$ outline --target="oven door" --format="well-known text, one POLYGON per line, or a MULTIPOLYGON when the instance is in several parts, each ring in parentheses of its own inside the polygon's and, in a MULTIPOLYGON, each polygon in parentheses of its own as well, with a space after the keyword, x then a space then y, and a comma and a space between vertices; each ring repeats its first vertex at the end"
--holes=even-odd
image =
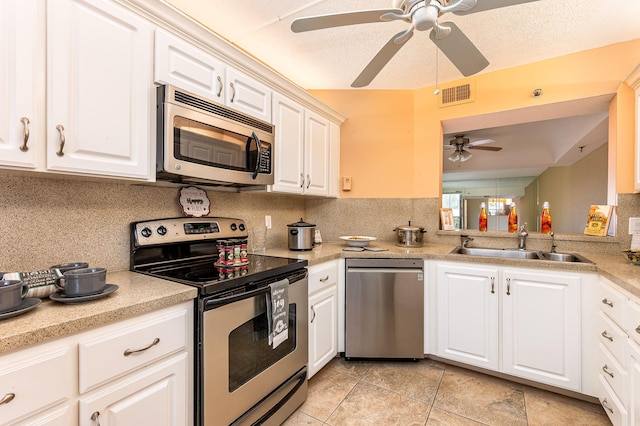
POLYGON ((266 307, 266 295, 271 287, 254 290, 244 295, 230 297, 228 302, 221 305, 219 301, 208 303, 213 308, 204 310, 202 325, 202 358, 203 390, 202 405, 204 425, 252 424, 256 418, 272 416, 279 418, 282 414, 273 414, 295 395, 296 402, 291 410, 295 410, 306 397, 306 367, 308 356, 307 317, 308 298, 306 277, 289 284, 289 337, 274 349, 269 343, 266 307), (278 395, 275 401, 266 397, 272 394, 278 395))

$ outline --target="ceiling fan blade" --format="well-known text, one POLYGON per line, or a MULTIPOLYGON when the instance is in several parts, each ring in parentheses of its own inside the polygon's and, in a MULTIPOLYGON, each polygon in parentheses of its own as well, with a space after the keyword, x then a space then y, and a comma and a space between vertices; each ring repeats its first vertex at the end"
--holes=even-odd
POLYGON ((487 144, 496 142, 495 140, 491 139, 483 139, 485 140, 480 140, 469 143, 469 146, 475 146, 487 144))
POLYGON ((503 148, 502 147, 498 147, 480 146, 476 146, 470 145, 466 147, 469 149, 481 150, 490 151, 499 151, 503 148))
POLYGON ((468 10, 463 10, 453 11, 454 14, 459 15, 465 15, 473 13, 481 12, 487 10, 510 6, 540 0, 477 0, 477 4, 472 8, 468 10))
POLYGON ((402 47, 413 35, 413 32, 408 33, 406 31, 402 31, 393 36, 382 48, 368 64, 360 74, 353 82, 350 86, 355 88, 367 86, 379 73, 382 69, 402 47), (402 40, 398 43, 396 39, 402 40))
POLYGON ((382 15, 390 13, 403 15, 403 10, 396 8, 386 8, 384 9, 376 9, 361 11, 356 11, 339 13, 322 15, 300 18, 294 20, 291 25, 291 30, 296 33, 328 28, 366 23, 385 22, 381 18, 382 15))
POLYGON ((436 35, 436 31, 431 30, 430 38, 462 74, 466 77, 478 73, 489 65, 489 62, 475 46, 453 22, 447 22, 440 25, 452 29, 450 35, 442 39, 438 39, 436 35))

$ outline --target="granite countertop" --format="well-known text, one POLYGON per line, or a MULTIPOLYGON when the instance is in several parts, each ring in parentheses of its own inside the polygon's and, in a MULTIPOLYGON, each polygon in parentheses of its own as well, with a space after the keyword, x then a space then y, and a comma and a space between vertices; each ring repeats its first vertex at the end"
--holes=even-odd
POLYGON ((364 251, 360 252, 344 251, 345 244, 332 242, 320 244, 310 251, 293 251, 279 248, 266 250, 267 255, 305 259, 309 262, 309 266, 335 259, 344 258, 417 258, 450 261, 462 261, 470 263, 487 264, 553 270, 599 273, 627 292, 640 298, 640 266, 631 265, 622 254, 618 256, 604 255, 593 253, 577 253, 594 263, 568 263, 539 260, 507 259, 453 254, 449 254, 456 246, 452 245, 434 244, 425 243, 423 247, 409 249, 397 246, 391 242, 377 241, 371 246, 388 249, 385 251, 364 251))
POLYGON ((0 320, 0 354, 54 338, 69 335, 89 329, 157 310, 193 299, 198 295, 196 288, 141 274, 128 271, 121 271, 107 273, 107 283, 119 285, 118 290, 103 298, 78 304, 66 304, 50 300, 46 297, 36 308, 21 315, 0 320))
MULTIPOLYGON (((194 299, 198 289, 166 280, 128 271, 108 272, 107 282, 119 286, 119 290, 104 298, 79 304, 64 304, 46 299, 35 309, 18 316, 0 320, 0 354, 58 337, 65 336, 194 299)), ((371 246, 387 249, 386 251, 343 251, 344 243, 324 243, 309 251, 293 251, 281 248, 268 249, 266 254, 272 256, 305 259, 311 266, 339 258, 418 258, 428 260, 459 261, 472 263, 581 272, 599 273, 630 294, 640 298, 640 267, 631 265, 623 256, 613 256, 590 253, 578 253, 594 263, 565 263, 537 260, 502 259, 454 254, 449 254, 456 246, 426 243, 423 247, 407 249, 389 242, 377 241, 371 246)))

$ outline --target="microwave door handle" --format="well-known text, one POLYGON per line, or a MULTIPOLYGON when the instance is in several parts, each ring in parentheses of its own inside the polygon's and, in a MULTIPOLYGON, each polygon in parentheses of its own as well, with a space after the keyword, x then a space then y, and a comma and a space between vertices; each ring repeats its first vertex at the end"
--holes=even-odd
POLYGON ((256 145, 256 161, 252 177, 255 180, 257 177, 259 172, 260 160, 260 140, 258 136, 255 132, 252 132, 251 136, 250 136, 248 141, 248 145, 250 148, 251 140, 255 141, 256 145))

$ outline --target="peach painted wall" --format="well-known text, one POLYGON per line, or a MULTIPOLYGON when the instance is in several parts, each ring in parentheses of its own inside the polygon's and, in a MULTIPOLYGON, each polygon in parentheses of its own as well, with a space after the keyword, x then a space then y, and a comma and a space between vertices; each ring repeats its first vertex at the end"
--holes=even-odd
POLYGON ((439 83, 441 88, 475 81, 476 97, 474 102, 441 108, 437 104, 437 97, 433 95, 434 87, 427 87, 413 91, 383 91, 361 90, 337 91, 313 91, 312 93, 348 117, 341 130, 341 176, 352 176, 354 184, 352 192, 340 192, 340 197, 359 198, 408 198, 439 197, 441 188, 442 149, 443 121, 460 118, 517 110, 610 94, 619 94, 614 100, 617 111, 615 122, 610 123, 617 128, 611 135, 618 137, 617 176, 618 192, 633 192, 633 166, 631 162, 630 174, 628 161, 633 161, 633 96, 621 83, 640 61, 640 39, 600 48, 446 83, 439 83), (544 96, 534 99, 530 94, 534 88, 543 88, 544 96))

